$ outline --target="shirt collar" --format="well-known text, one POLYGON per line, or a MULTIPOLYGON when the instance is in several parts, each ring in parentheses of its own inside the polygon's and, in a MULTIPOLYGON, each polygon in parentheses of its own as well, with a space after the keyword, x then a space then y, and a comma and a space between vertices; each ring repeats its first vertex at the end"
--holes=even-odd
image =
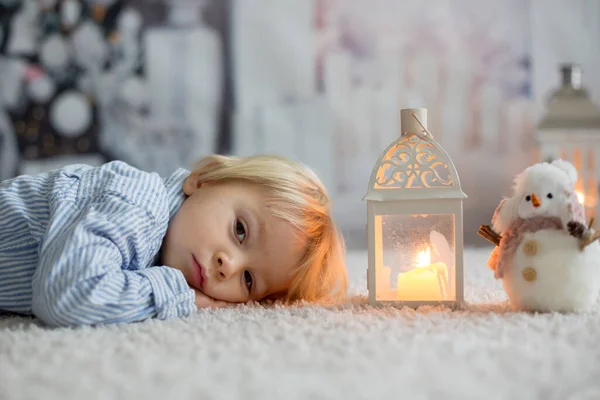
POLYGON ((186 178, 190 175, 190 170, 179 168, 171 175, 163 179, 168 198, 169 212, 169 222, 171 221, 185 200, 186 196, 183 190, 183 185, 186 178))

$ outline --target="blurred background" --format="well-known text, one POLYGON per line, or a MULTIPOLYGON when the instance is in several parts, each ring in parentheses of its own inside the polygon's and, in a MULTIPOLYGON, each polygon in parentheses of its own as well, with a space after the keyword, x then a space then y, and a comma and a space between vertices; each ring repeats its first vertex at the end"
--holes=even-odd
POLYGON ((464 204, 465 243, 472 246, 488 244, 475 234, 480 224, 487 224, 503 195, 508 195, 513 176, 537 160, 535 130, 550 92, 560 84, 559 65, 568 61, 582 65, 584 83, 594 98, 600 87, 600 0, 38 0, 0 0, 0 179, 47 170, 71 163, 99 164, 119 158, 145 170, 167 175, 179 166, 189 167, 200 157, 215 152, 232 154, 279 153, 305 162, 319 173, 333 197, 335 215, 351 248, 365 247, 366 204, 362 201, 373 166, 382 150, 398 136, 400 108, 427 107, 429 128, 452 158, 468 198, 464 204))

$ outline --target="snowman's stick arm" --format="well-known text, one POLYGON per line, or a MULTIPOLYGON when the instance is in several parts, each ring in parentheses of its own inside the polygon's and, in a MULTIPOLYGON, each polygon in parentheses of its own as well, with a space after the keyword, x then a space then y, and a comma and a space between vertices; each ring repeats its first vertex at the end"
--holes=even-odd
POLYGON ((491 243, 497 246, 500 244, 501 237, 502 236, 497 233, 488 225, 481 225, 478 231, 478 235, 489 241, 491 243))
POLYGON ((600 238, 600 231, 595 231, 591 229, 590 229, 586 235, 579 240, 580 244, 579 246, 580 250, 581 251, 582 251, 589 245, 600 238))

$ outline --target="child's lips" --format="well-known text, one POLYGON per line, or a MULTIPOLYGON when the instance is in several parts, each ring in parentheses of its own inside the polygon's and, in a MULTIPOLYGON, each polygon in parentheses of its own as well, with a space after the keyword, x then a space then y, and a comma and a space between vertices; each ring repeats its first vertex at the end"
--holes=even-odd
POLYGON ((202 266, 197 260, 195 256, 193 256, 193 263, 195 267, 195 278, 197 286, 198 289, 202 290, 206 281, 206 276, 204 270, 202 266))

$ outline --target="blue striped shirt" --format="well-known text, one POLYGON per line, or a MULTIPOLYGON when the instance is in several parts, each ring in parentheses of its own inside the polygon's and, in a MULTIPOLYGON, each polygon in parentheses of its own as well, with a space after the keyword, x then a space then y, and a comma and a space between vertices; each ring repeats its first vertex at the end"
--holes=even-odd
POLYGON ((189 287, 182 273, 176 269, 156 264, 163 239, 170 221, 180 207, 184 199, 182 184, 190 172, 181 168, 167 178, 135 169, 123 162, 115 161, 99 167, 75 165, 33 176, 21 176, 0 183, 0 310, 34 315, 52 326, 134 322, 152 318, 166 319, 188 315, 196 311, 194 291, 189 287))

